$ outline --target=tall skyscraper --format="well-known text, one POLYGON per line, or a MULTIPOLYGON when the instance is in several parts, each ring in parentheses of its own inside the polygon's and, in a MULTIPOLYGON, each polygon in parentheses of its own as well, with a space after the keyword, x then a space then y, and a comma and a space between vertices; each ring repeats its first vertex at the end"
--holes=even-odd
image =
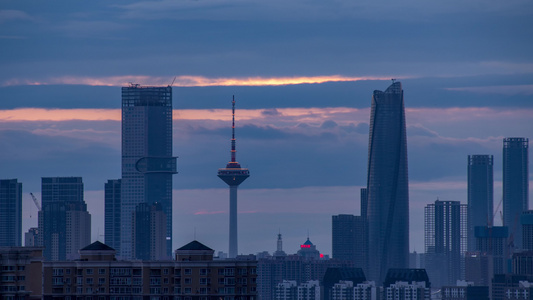
POLYGON ((18 183, 17 179, 8 179, 6 180, 0 180, 0 246, 22 246, 21 242, 22 240, 22 183, 18 183))
POLYGON ((79 258, 78 250, 90 244, 91 238, 91 216, 87 211, 87 206, 83 197, 83 183, 81 177, 42 177, 42 209, 39 213, 39 244, 44 247, 43 256, 48 260, 62 260, 79 258))
POLYGON ((172 156, 172 90, 171 86, 163 87, 144 87, 137 84, 131 84, 127 87, 122 87, 122 168, 121 191, 121 208, 120 253, 122 259, 133 259, 133 243, 132 218, 137 206, 142 203, 160 203, 167 218, 166 241, 166 255, 171 258, 172 250, 172 175, 176 173, 176 158, 172 156))
POLYGON ((235 101, 233 96, 232 107, 232 128, 231 151, 231 159, 226 166, 226 168, 220 168, 218 171, 218 177, 224 181, 229 186, 230 194, 230 207, 229 242, 229 258, 235 258, 238 253, 237 204, 237 190, 239 185, 250 176, 249 170, 246 168, 241 168, 241 165, 236 160, 236 150, 235 127, 235 101))
POLYGON ((367 190, 368 195, 367 208, 368 231, 369 265, 368 271, 370 280, 383 282, 389 268, 407 268, 409 261, 409 209, 406 129, 403 92, 401 82, 394 82, 385 92, 374 90, 372 101, 369 134, 367 190))
POLYGON ((476 247, 476 240, 474 234, 474 228, 477 226, 484 226, 493 225, 493 155, 468 155, 468 167, 467 171, 468 181, 467 189, 468 189, 468 221, 468 251, 475 251, 476 247))
POLYGON ((121 179, 115 179, 113 180, 109 180, 105 185, 105 243, 119 253, 120 253, 120 248, 121 212, 121 179))
POLYGON ((456 281, 461 279, 462 259, 466 250, 466 236, 467 228, 466 224, 467 214, 467 205, 462 204, 458 201, 444 201, 436 200, 434 204, 428 204, 425 208, 425 237, 426 269, 434 287, 439 287, 449 285, 455 285, 456 281))
POLYGON ((511 137, 503 139, 503 225, 508 227, 510 234, 514 239, 514 245, 516 249, 522 249, 522 229, 519 223, 522 212, 529 209, 528 201, 529 197, 528 158, 528 138, 511 137))

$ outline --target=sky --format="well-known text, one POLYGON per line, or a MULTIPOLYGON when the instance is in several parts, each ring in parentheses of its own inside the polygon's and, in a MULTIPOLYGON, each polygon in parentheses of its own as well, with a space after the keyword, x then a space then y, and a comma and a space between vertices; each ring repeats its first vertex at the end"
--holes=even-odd
POLYGON ((40 200, 40 178, 50 176, 82 176, 85 186, 85 199, 92 217, 92 240, 104 240, 103 183, 120 177, 121 125, 121 87, 131 82, 146 85, 173 85, 173 117, 174 155, 178 156, 178 174, 173 177, 174 249, 196 239, 217 251, 228 251, 229 191, 215 173, 230 160, 231 99, 234 94, 237 102, 237 160, 252 173, 239 189, 239 252, 244 254, 275 250, 278 231, 283 234, 285 252, 295 253, 308 236, 320 252, 331 255, 331 215, 360 213, 359 190, 366 185, 370 107, 373 90, 385 90, 394 78, 402 82, 405 100, 408 146, 410 200, 410 251, 424 252, 423 208, 437 199, 467 202, 467 156, 473 154, 494 154, 494 208, 502 197, 502 138, 507 137, 533 137, 533 2, 525 0, 378 1, 302 0, 288 1, 198 0, 54 2, 0 0, 0 178, 18 178, 23 184, 23 230, 37 226, 37 211, 28 193, 33 192, 40 200))

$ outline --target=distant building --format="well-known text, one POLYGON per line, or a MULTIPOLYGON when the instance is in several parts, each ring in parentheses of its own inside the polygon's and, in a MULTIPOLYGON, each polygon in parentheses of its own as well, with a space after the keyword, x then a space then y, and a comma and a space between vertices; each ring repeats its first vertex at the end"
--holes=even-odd
MULTIPOLYGON (((176 250, 175 255, 175 260, 157 261, 121 261, 115 259, 115 250, 104 244, 96 242, 80 250, 81 261, 54 261, 44 262, 42 275, 43 299, 75 299, 79 297, 95 299, 134 299, 205 299, 213 300, 224 299, 234 299, 253 300, 257 299, 256 280, 256 272, 257 260, 213 260, 214 251, 196 240, 176 250)), ((35 281, 41 276, 40 271, 35 281)))
POLYGON ((362 268, 353 268, 355 267, 343 268, 333 267, 327 269, 323 277, 322 284, 323 288, 324 300, 332 300, 333 289, 336 284, 340 283, 342 286, 338 287, 339 289, 346 288, 351 285, 353 287, 366 282, 366 277, 364 272, 362 268), (341 284, 344 282, 344 285, 341 284))
POLYGON ((274 300, 276 296, 275 292, 277 285, 285 280, 292 281, 296 281, 297 285, 308 282, 312 280, 317 280, 321 281, 328 268, 344 268, 353 266, 353 262, 347 261, 342 261, 331 259, 320 258, 320 254, 315 245, 308 239, 301 247, 297 254, 282 256, 265 256, 258 260, 258 291, 259 297, 263 300, 274 300))
POLYGON ((467 251, 476 251, 474 228, 477 226, 485 226, 492 225, 493 217, 493 155, 469 155, 468 158, 468 218, 468 244, 467 251))
POLYGON ((4 180, 0 180, 0 246, 22 246, 22 183, 20 183, 15 179, 6 179, 4 180))
POLYGON ((513 253, 512 258, 512 274, 521 275, 533 276, 533 253, 532 249, 527 251, 517 252, 513 253))
POLYGON ((526 138, 510 137, 512 138, 504 138, 503 143, 503 225, 509 228, 510 235, 514 243, 514 248, 518 249, 522 249, 522 229, 519 223, 521 214, 529 209, 529 186, 528 139, 526 138))
MULTIPOLYGON (((283 251, 283 247, 282 236, 280 232, 278 235, 277 245, 277 249, 276 250, 273 254, 273 256, 287 256, 287 254, 283 251)), ((266 252, 267 254, 269 253, 267 252, 266 252)), ((266 258, 266 255, 265 256, 266 258)))
POLYGON ((359 283, 355 285, 350 281, 345 281, 341 280, 333 286, 331 290, 329 299, 334 300, 380 300, 380 288, 375 286, 373 281, 369 282, 359 283))
POLYGON ((417 253, 416 251, 409 253, 409 268, 414 269, 425 269, 425 262, 426 254, 424 253, 417 253))
POLYGON ((138 204, 134 213, 133 222, 133 244, 135 245, 133 254, 134 258, 144 260, 161 260, 170 259, 166 254, 166 242, 165 238, 166 234, 166 216, 160 203, 147 204, 146 202, 138 204))
POLYGON ((42 279, 41 281, 43 255, 42 254, 42 248, 36 247, 0 247, 0 299, 41 299, 42 293, 42 279))
POLYGON ((120 253, 120 248, 121 218, 121 179, 111 179, 113 180, 108 180, 104 187, 105 193, 105 243, 117 251, 117 253, 120 253))
POLYGON ((87 211, 87 206, 83 197, 83 183, 81 177, 42 177, 42 209, 39 213, 39 241, 38 246, 44 246, 43 256, 47 260, 58 260, 75 259, 79 258, 78 250, 90 244, 91 232, 91 216, 87 211))
POLYGON ((143 203, 151 204, 157 202, 161 204, 166 216, 166 257, 172 257, 172 175, 177 173, 176 159, 173 155, 172 118, 172 87, 141 86, 137 84, 131 84, 126 87, 122 87, 122 170, 120 199, 121 203, 121 212, 120 253, 122 259, 133 259, 133 229, 132 218, 138 204, 143 203))
POLYGON ((38 246, 37 241, 38 243, 38 228, 34 227, 31 227, 25 234, 25 242, 24 246, 27 247, 36 247, 38 246))
POLYGON ((490 300, 489 286, 474 286, 473 283, 463 281, 454 286, 442 286, 440 294, 441 300, 490 300))
POLYGON ((458 280, 462 278, 462 270, 464 266, 463 257, 466 250, 467 242, 466 238, 467 234, 466 220, 467 216, 467 205, 462 204, 458 201, 446 201, 436 200, 434 204, 428 204, 425 208, 425 243, 426 259, 425 264, 427 272, 432 281, 433 287, 438 287, 446 285, 453 285, 458 280))
POLYGON ((305 283, 299 285, 294 281, 284 280, 276 286, 275 299, 278 300, 320 300, 320 288, 319 281, 309 281, 305 283))
POLYGON ((407 282, 399 281, 395 283, 388 286, 384 287, 382 300, 394 300, 398 299, 407 300, 431 300, 430 288, 426 286, 425 282, 413 282, 409 283, 407 282))
POLYGON ((523 250, 533 250, 533 210, 528 210, 523 212, 520 218, 520 224, 522 227, 522 239, 523 243, 522 246, 523 250))
POLYGON ((506 274, 498 274, 494 276, 492 281, 491 292, 491 300, 528 299, 528 300, 533 298, 531 289, 533 281, 533 277, 529 276, 522 275, 506 274))
POLYGON ((493 270, 493 274, 503 274, 508 272, 507 265, 507 257, 508 253, 507 250, 508 228, 504 226, 493 226, 491 227, 475 227, 476 246, 476 250, 482 253, 486 253, 492 257, 493 270))
POLYGON ((476 286, 490 286, 492 278, 494 274, 493 261, 492 255, 485 252, 475 251, 471 252, 465 252, 465 279, 467 282, 471 282, 476 286))
POLYGON ((406 268, 409 263, 409 206, 408 183, 407 147, 406 129, 403 90, 400 82, 394 82, 384 92, 376 90, 373 94, 370 119, 367 186, 368 254, 368 277, 372 280, 379 282, 383 280, 389 268, 406 268))
POLYGON ((365 217, 343 214, 335 216, 332 216, 332 254, 334 259, 345 260, 350 260, 354 262, 354 266, 363 268, 365 271, 367 267, 367 234, 367 223, 365 217))

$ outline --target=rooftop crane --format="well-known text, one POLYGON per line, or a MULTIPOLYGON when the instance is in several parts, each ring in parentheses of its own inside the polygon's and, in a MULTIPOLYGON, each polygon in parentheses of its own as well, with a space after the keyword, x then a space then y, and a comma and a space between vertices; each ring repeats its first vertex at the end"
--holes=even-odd
POLYGON ((30 196, 31 196, 33 201, 38 209, 38 211, 41 211, 41 207, 36 198, 33 194, 33 193, 30 192, 30 196))

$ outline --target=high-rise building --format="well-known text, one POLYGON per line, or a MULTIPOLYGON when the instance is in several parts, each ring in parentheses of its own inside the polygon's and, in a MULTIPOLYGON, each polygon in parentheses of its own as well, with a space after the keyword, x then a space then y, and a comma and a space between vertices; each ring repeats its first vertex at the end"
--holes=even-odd
POLYGON ((133 229, 134 250, 133 257, 144 260, 163 260, 168 258, 166 255, 166 243, 165 239, 166 233, 166 217, 161 205, 158 203, 149 204, 145 203, 138 204, 134 213, 133 224, 134 228, 133 229))
POLYGON ((105 243, 117 251, 117 253, 120 253, 120 248, 121 214, 121 179, 116 179, 112 180, 108 180, 105 184, 105 243))
POLYGON ((434 287, 438 287, 455 284, 457 280, 461 279, 461 267, 463 264, 462 258, 466 250, 466 231, 467 205, 462 204, 458 201, 444 201, 436 200, 434 204, 428 204, 425 208, 425 241, 426 263, 426 269, 434 287))
POLYGON ((477 226, 485 226, 492 225, 493 217, 493 155, 468 155, 468 211, 468 251, 475 251, 476 247, 476 242, 474 234, 474 228, 477 226))
POLYGON ((22 183, 20 183, 15 179, 8 179, 6 180, 0 180, 0 246, 22 246, 22 183))
POLYGON ((372 253, 368 260, 369 267, 368 272, 370 280, 383 282, 389 268, 407 268, 409 261, 409 209, 408 186, 407 147, 403 91, 400 82, 394 82, 385 92, 375 90, 372 99, 369 136, 367 187, 368 253, 372 253))
POLYGON ((332 255, 334 259, 352 261, 354 262, 354 266, 367 270, 367 256, 366 231, 367 227, 364 218, 361 216, 342 214, 336 216, 332 216, 332 255))
POLYGON ((133 234, 132 217, 138 204, 143 203, 151 204, 157 202, 161 204, 167 219, 166 240, 166 254, 170 258, 172 250, 172 175, 176 173, 176 158, 172 156, 172 90, 171 86, 163 87, 144 87, 137 84, 132 84, 127 87, 122 87, 122 154, 121 207, 120 254, 122 259, 131 259, 133 254, 133 234))
POLYGON ((492 266, 494 274, 501 274, 508 273, 508 254, 507 243, 509 235, 507 226, 486 226, 484 227, 475 227, 476 247, 476 251, 483 253, 487 253, 492 259, 492 266))
POLYGON ((230 194, 230 203, 229 242, 229 257, 234 258, 238 255, 238 237, 237 214, 237 190, 239 185, 250 176, 249 170, 246 168, 241 168, 241 165, 236 160, 236 150, 235 127, 235 101, 233 96, 232 107, 232 128, 231 151, 231 159, 226 166, 226 168, 220 168, 218 171, 218 177, 224 181, 229 186, 230 194))
POLYGON ((39 213, 39 245, 44 247, 43 255, 46 260, 56 260, 75 259, 79 258, 78 250, 90 244, 91 238, 91 216, 87 211, 87 206, 83 198, 83 183, 81 177, 42 177, 42 209, 39 213))
POLYGON ((533 210, 527 210, 522 213, 520 220, 520 224, 522 228, 522 249, 527 250, 532 250, 533 252, 533 210))
POLYGON ((528 138, 509 137, 503 139, 503 225, 508 227, 510 232, 514 239, 514 247, 517 249, 522 249, 522 229, 519 223, 522 212, 529 209, 528 201, 529 201, 528 154, 528 138))

